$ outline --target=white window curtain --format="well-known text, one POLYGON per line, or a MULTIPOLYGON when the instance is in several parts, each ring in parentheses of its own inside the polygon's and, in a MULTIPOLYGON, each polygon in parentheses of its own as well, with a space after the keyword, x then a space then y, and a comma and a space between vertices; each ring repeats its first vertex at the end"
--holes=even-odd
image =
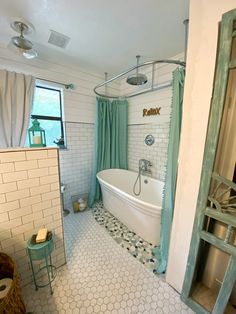
POLYGON ((0 70, 0 147, 23 147, 25 143, 27 132, 29 125, 31 111, 35 84, 35 78, 30 75, 25 75, 21 73, 10 72, 6 70, 0 70))

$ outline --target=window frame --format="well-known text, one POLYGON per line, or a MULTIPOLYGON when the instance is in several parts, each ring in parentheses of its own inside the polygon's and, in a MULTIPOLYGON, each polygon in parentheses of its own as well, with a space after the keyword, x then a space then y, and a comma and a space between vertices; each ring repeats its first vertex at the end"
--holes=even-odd
POLYGON ((63 123, 63 117, 62 100, 61 89, 59 88, 55 88, 47 86, 39 85, 38 82, 35 86, 35 89, 38 88, 42 89, 55 91, 59 93, 59 97, 60 113, 60 117, 43 115, 33 114, 31 114, 31 119, 36 119, 54 121, 58 121, 60 122, 61 130, 61 138, 63 138, 64 140, 64 147, 59 147, 62 148, 66 148, 65 142, 65 135, 63 123))

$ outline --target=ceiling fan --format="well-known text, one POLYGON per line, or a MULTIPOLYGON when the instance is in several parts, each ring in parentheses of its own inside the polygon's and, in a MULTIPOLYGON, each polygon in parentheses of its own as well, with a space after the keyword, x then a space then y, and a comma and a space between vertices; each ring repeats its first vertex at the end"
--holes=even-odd
POLYGON ((33 26, 28 23, 27 24, 21 21, 17 20, 18 21, 14 21, 10 24, 13 30, 14 30, 20 34, 19 36, 15 36, 11 38, 11 42, 10 43, 11 47, 10 48, 14 49, 14 51, 20 54, 27 59, 32 59, 38 56, 37 50, 33 49, 33 43, 29 40, 24 37, 24 35, 30 34, 34 30, 33 26))

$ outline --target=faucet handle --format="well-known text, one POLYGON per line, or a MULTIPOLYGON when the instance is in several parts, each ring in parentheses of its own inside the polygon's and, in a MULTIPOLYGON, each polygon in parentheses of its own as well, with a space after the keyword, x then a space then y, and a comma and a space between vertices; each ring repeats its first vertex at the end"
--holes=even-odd
POLYGON ((140 159, 139 162, 139 167, 141 168, 145 168, 143 169, 147 170, 147 167, 151 167, 152 165, 152 163, 148 160, 144 159, 140 159))

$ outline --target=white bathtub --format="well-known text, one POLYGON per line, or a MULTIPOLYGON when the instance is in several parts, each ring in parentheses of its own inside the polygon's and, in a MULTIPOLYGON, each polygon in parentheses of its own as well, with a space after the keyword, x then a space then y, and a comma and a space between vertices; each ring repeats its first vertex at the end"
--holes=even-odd
MULTIPOLYGON (((162 196, 164 183, 158 180, 145 176, 141 176, 141 183, 142 187, 141 194, 138 196, 134 195, 133 190, 133 186, 137 177, 137 173, 131 171, 119 169, 108 169, 98 172, 97 177, 101 186, 104 207, 130 229, 145 240, 155 245, 158 245, 160 240, 160 224, 161 214, 162 196), (143 182, 147 179, 147 183, 143 182)), ((138 183, 136 187, 138 189, 138 183)))

